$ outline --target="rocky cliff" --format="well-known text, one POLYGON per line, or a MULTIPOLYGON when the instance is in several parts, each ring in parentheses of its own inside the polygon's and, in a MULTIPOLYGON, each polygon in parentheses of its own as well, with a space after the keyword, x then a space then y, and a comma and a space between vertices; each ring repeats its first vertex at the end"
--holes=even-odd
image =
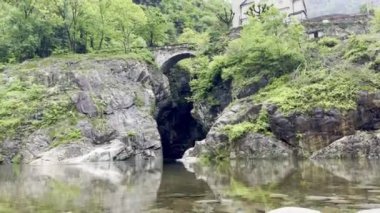
POLYGON ((221 158, 266 159, 295 157, 308 158, 380 158, 378 131, 380 111, 379 98, 379 93, 360 92, 357 96, 357 106, 355 110, 343 111, 333 109, 329 110, 317 108, 308 112, 283 113, 276 105, 267 105, 255 104, 251 97, 241 99, 230 104, 220 115, 213 125, 205 140, 197 142, 194 148, 189 149, 185 154, 184 158, 191 157, 213 156, 211 158, 221 158), (263 124, 261 124, 262 129, 253 126, 243 127, 244 123, 258 120, 263 112, 266 116, 263 124), (238 134, 234 139, 229 128, 236 128, 232 134, 238 134))
MULTIPOLYGON (((160 136, 155 119, 155 115, 160 105, 165 103, 170 96, 169 84, 167 79, 156 67, 145 62, 140 62, 136 60, 116 58, 104 59, 57 59, 51 58, 35 62, 28 62, 6 69, 2 74, 3 83, 7 92, 2 95, 4 102, 13 100, 15 103, 8 114, 14 114, 1 117, 1 127, 4 132, 0 144, 0 158, 2 162, 20 162, 36 164, 55 163, 70 163, 98 161, 137 159, 160 159, 162 155, 160 136), (34 86, 38 86, 40 92, 33 98, 29 97, 24 99, 12 96, 13 92, 25 96, 31 96, 34 86), (20 121, 10 126, 5 125, 15 117, 20 121), (16 104, 23 104, 28 110, 24 112, 16 104), (15 82, 23 85, 20 89, 14 88, 15 82)), ((0 113, 5 114, 6 107, 0 113)))

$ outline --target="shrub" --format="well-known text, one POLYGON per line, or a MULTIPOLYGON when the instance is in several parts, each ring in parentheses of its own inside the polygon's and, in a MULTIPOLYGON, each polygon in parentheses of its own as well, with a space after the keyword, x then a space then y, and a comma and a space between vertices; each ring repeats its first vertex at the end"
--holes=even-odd
POLYGON ((334 47, 339 44, 340 40, 339 42, 339 39, 332 37, 325 37, 321 38, 318 42, 319 45, 325 46, 330 48, 334 47))
POLYGON ((351 67, 341 67, 341 69, 337 69, 333 71, 324 69, 318 70, 306 71, 298 76, 292 78, 290 75, 274 80, 270 85, 263 89, 256 95, 254 97, 254 101, 259 102, 263 102, 276 104, 284 113, 288 113, 296 111, 301 112, 307 112, 316 108, 331 109, 337 109, 345 111, 357 108, 356 106, 357 95, 359 91, 376 91, 380 86, 380 76, 373 71, 351 67))
POLYGON ((63 125, 62 127, 56 128, 50 133, 50 135, 53 139, 53 143, 49 146, 53 147, 56 147, 61 145, 71 143, 78 140, 82 138, 82 135, 80 130, 69 126, 63 125))
POLYGON ((348 46, 344 56, 344 58, 354 63, 363 64, 364 64, 373 60, 375 60, 377 54, 379 54, 380 44, 378 37, 380 35, 374 34, 376 35, 368 35, 354 36, 349 39, 348 46))
POLYGON ((231 142, 235 141, 253 130, 255 126, 254 125, 253 123, 249 122, 243 122, 243 123, 232 125, 228 125, 224 127, 224 131, 225 131, 230 141, 231 142))
POLYGON ((372 28, 375 33, 380 33, 380 8, 378 8, 374 10, 374 17, 371 23, 372 24, 372 28))
POLYGON ((221 74, 222 80, 233 80, 233 89, 235 93, 245 86, 256 82, 263 78, 269 79, 273 77, 276 77, 295 70, 303 63, 304 58, 300 44, 304 37, 303 28, 299 23, 293 22, 288 24, 284 23, 284 16, 280 14, 277 10, 271 9, 259 18, 255 17, 251 19, 249 24, 245 26, 241 33, 241 37, 230 42, 225 54, 214 58, 202 76, 192 82, 192 86, 196 99, 201 96, 209 89, 213 87, 213 83, 212 79, 221 74))

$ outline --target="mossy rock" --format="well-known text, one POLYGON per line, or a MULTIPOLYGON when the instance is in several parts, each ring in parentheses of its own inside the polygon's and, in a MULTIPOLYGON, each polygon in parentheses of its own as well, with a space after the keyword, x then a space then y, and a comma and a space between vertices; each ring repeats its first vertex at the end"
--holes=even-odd
POLYGON ((19 153, 17 154, 12 158, 11 162, 15 164, 21 164, 23 159, 23 156, 19 153))

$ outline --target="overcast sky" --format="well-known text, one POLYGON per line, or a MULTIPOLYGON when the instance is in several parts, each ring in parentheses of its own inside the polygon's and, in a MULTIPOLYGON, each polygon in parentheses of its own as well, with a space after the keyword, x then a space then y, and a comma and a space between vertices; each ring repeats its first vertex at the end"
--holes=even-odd
MULTIPOLYGON (((367 0, 305 0, 308 10, 308 16, 311 17, 321 16, 331 14, 354 14, 360 12, 360 7, 365 4, 366 4, 367 0)), ((380 5, 380 0, 368 0, 368 2, 372 2, 373 4, 380 5)))

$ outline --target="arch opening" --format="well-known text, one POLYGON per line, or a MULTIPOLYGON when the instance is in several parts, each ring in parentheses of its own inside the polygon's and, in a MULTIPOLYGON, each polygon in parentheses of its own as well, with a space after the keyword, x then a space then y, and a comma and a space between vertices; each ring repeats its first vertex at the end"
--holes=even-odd
POLYGON ((206 135, 206 133, 202 125, 192 116, 191 112, 193 108, 193 103, 188 99, 192 96, 190 85, 190 73, 179 66, 177 63, 181 60, 195 56, 191 53, 184 53, 173 56, 162 65, 161 69, 167 77, 169 81, 171 96, 170 101, 159 109, 156 120, 157 120, 158 128, 161 137, 164 159, 169 161, 181 158, 187 149, 193 147, 196 141, 204 139, 206 135))
POLYGON ((160 69, 165 73, 163 74, 167 74, 168 70, 169 72, 172 67, 173 67, 180 61, 189 58, 194 57, 196 56, 192 53, 191 52, 187 52, 183 53, 177 54, 171 57, 163 63, 160 69))

